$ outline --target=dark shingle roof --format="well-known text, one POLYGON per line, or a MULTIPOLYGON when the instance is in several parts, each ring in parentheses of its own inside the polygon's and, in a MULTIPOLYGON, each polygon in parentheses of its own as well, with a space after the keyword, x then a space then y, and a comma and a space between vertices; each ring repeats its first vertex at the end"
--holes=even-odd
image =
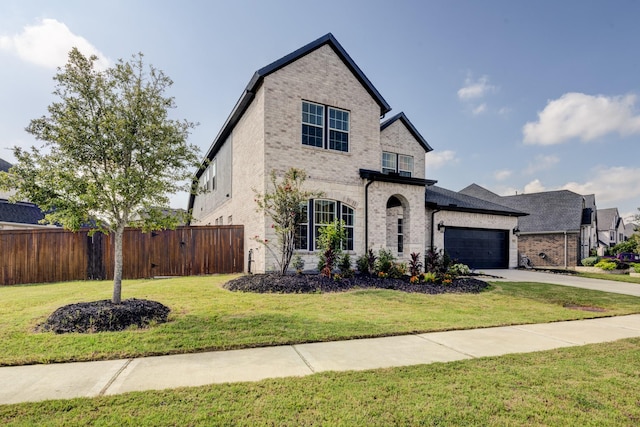
POLYGON ((604 209, 597 209, 597 221, 598 225, 596 229, 606 231, 617 227, 618 224, 614 224, 614 222, 619 216, 617 208, 608 208, 604 209))
POLYGON ((8 172, 8 170, 13 166, 10 163, 0 158, 0 172, 8 172))
POLYGON ((429 152, 433 150, 428 143, 415 127, 408 119, 404 112, 402 112, 392 117, 381 124, 380 128, 381 132, 395 122, 399 120, 406 126, 409 131, 413 136, 421 145, 424 148, 425 152, 429 152))
POLYGON ((429 186, 426 190, 425 202, 428 207, 439 208, 445 210, 480 213, 510 216, 524 216, 528 214, 525 212, 471 196, 449 190, 436 186, 429 186))
POLYGON ((521 232, 547 232, 570 231, 579 231, 584 218, 584 205, 591 200, 592 195, 584 196, 568 190, 564 190, 506 196, 500 196, 474 184, 460 191, 463 194, 471 195, 518 210, 529 213, 529 215, 520 219, 518 224, 521 232))
POLYGON ((44 218, 44 214, 35 204, 24 202, 11 203, 4 199, 0 199, 0 222, 8 222, 26 224, 39 224, 39 221, 44 218))

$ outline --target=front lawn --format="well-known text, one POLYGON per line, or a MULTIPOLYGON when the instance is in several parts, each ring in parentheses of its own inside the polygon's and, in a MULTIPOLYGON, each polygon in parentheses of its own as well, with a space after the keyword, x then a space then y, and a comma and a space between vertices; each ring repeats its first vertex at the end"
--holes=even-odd
POLYGON ((232 425, 237 426, 307 426, 316 425, 339 426, 472 426, 637 426, 640 422, 640 404, 637 391, 640 387, 640 339, 635 338, 608 343, 558 349, 549 351, 361 372, 322 373, 300 378, 271 379, 253 383, 222 384, 172 390, 139 392, 107 397, 74 399, 0 406, 0 424, 7 426, 83 426, 87 425, 186 426, 232 425))
POLYGON ((616 274, 594 273, 580 272, 576 275, 581 277, 598 279, 605 280, 617 281, 629 283, 633 283, 640 284, 640 277, 632 277, 627 274, 616 274))
POLYGON ((168 323, 155 325, 148 329, 131 329, 121 332, 106 332, 91 334, 73 334, 35 333, 34 328, 58 307, 75 302, 92 301, 110 298, 113 283, 106 281, 93 281, 0 287, 0 365, 8 365, 108 359, 322 341, 446 330, 578 319, 636 313, 640 312, 640 298, 567 287, 532 283, 494 283, 490 289, 479 294, 455 294, 429 295, 377 289, 353 290, 346 292, 306 294, 263 294, 232 292, 221 288, 225 282, 236 276, 221 275, 154 280, 126 280, 123 285, 123 298, 137 298, 158 301, 171 308, 168 323), (597 312, 575 309, 568 306, 595 307, 605 311, 597 312))

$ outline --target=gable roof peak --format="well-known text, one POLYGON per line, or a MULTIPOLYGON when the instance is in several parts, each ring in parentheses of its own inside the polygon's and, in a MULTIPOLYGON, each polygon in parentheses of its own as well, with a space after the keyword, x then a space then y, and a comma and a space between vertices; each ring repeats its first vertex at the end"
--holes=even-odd
POLYGON ((400 112, 382 123, 381 122, 380 130, 381 132, 397 121, 401 121, 409 131, 415 139, 419 142, 426 152, 434 151, 433 149, 426 140, 419 132, 407 117, 404 112, 400 112))
POLYGON ((257 88, 266 76, 282 68, 316 50, 324 45, 328 45, 338 56, 354 75, 380 107, 380 116, 382 117, 391 110, 390 106, 334 36, 330 32, 294 51, 256 71, 245 90, 247 92, 253 93, 257 88))

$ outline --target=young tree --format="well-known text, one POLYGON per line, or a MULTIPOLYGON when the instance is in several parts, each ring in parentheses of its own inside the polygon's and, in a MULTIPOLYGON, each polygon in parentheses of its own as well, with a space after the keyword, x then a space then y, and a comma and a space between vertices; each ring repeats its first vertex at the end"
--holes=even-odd
POLYGON ((31 151, 14 148, 14 154, 18 161, 8 174, 0 177, 0 185, 17 189, 16 199, 27 199, 37 204, 46 213, 45 222, 60 224, 73 231, 88 226, 92 232, 114 233, 115 257, 113 303, 120 304, 123 259, 122 240, 125 226, 140 226, 145 231, 172 228, 185 218, 165 214, 169 202, 168 194, 191 189, 190 178, 198 157, 198 148, 186 142, 194 123, 185 120, 179 121, 168 118, 168 109, 175 108, 174 99, 163 94, 174 82, 160 70, 144 65, 142 54, 134 55, 129 63, 120 60, 112 67, 105 70, 96 69, 97 56, 85 57, 75 47, 69 54, 69 62, 55 75, 56 87, 53 93, 59 99, 48 107, 48 115, 32 120, 26 130, 44 143, 43 149, 32 147, 31 151))
MULTIPOLYGON (((298 227, 303 221, 302 215, 308 199, 322 196, 322 192, 304 191, 302 187, 306 177, 306 172, 300 169, 290 168, 279 183, 275 171, 271 171, 271 180, 273 187, 273 192, 266 192, 262 194, 256 193, 257 210, 265 213, 272 219, 278 242, 278 252, 279 259, 276 259, 280 269, 280 274, 285 274, 289 266, 295 247, 295 234, 298 227)), ((269 244, 264 239, 263 244, 269 244)))

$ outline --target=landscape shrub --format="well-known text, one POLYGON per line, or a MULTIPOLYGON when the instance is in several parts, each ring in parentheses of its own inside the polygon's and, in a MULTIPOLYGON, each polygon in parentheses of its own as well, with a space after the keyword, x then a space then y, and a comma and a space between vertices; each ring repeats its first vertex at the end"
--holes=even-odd
POLYGON ((604 259, 593 265, 597 268, 599 268, 605 271, 611 271, 617 268, 617 263, 612 260, 606 259, 604 259))
POLYGON ((295 254, 292 260, 292 265, 298 274, 302 273, 302 272, 304 268, 305 262, 300 255, 301 254, 295 254))
POLYGON ((581 260, 581 264, 584 266, 588 267, 595 266, 599 261, 600 263, 600 257, 596 256, 591 256, 581 260))
POLYGON ((454 277, 471 274, 470 273, 470 268, 466 265, 461 263, 457 263, 450 266, 447 273, 454 277))
POLYGON ((412 252, 410 255, 411 259, 409 263, 409 270, 410 274, 412 277, 420 275, 423 265, 420 259, 420 253, 418 253, 412 252))
POLYGON ((375 269, 378 274, 381 273, 389 274, 395 263, 395 258, 390 250, 384 249, 380 249, 378 253, 377 259, 375 263, 375 269))
POLYGON ((640 273, 640 263, 632 263, 631 266, 633 269, 635 273, 640 273))
POLYGON ((338 267, 340 274, 343 278, 350 278, 354 276, 354 271, 351 264, 351 258, 349 254, 346 253, 339 258, 338 267))

